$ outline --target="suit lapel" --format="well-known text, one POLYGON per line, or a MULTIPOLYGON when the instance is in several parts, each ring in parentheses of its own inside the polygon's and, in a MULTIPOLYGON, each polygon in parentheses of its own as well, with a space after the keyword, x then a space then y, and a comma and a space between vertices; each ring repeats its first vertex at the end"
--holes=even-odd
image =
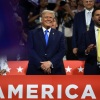
POLYGON ((94 28, 94 23, 92 19, 91 18, 90 29, 90 30, 94 28))
POLYGON ((96 44, 96 39, 95 35, 95 31, 94 28, 91 32, 91 35, 90 35, 92 39, 91 39, 94 44, 96 44), (94 37, 95 37, 95 38, 94 39, 94 37))
POLYGON ((44 48, 49 48, 49 45, 51 47, 54 43, 55 38, 56 34, 54 30, 55 29, 51 29, 48 42, 48 45, 46 46, 44 34, 42 28, 41 29, 40 27, 39 32, 36 32, 39 34, 41 41, 43 44, 44 48))
MULTIPOLYGON (((91 43, 92 45, 93 43, 96 47, 96 41, 95 32, 94 28, 93 28, 90 33, 91 43)), ((92 54, 96 55, 97 53, 96 54, 97 50, 96 52, 97 48, 95 48, 92 53, 92 54)))
POLYGON ((54 43, 55 37, 55 33, 53 29, 52 28, 49 36, 48 44, 47 47, 48 47, 53 44, 51 43, 54 43))
POLYGON ((87 29, 86 22, 85 13, 85 9, 83 12, 83 21, 85 29, 86 31, 87 29))
POLYGON ((40 37, 41 41, 42 42, 44 47, 46 47, 45 39, 44 35, 43 30, 44 29, 40 28, 38 33, 40 37))
POLYGON ((91 30, 87 33, 87 39, 89 44, 96 44, 96 43, 95 30, 93 29, 91 30))
POLYGON ((84 24, 81 24, 84 29, 87 30, 86 25, 86 21, 85 14, 85 10, 81 12, 81 16, 79 16, 83 18, 81 18, 82 20, 81 21, 83 22, 80 22, 84 24))

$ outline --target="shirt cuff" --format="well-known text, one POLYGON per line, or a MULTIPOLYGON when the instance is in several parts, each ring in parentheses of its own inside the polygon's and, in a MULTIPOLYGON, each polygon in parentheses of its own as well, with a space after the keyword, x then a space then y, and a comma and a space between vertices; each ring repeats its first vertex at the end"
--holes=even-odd
POLYGON ((86 49, 85 51, 85 55, 88 55, 90 53, 87 53, 86 49))
POLYGON ((51 61, 51 66, 49 67, 54 68, 52 63, 51 61))

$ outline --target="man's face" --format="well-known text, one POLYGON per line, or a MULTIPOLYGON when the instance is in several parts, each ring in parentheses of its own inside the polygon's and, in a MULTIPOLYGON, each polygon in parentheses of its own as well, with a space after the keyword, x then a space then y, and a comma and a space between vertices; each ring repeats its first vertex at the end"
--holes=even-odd
POLYGON ((87 10, 91 10, 94 6, 94 0, 83 0, 83 3, 85 7, 87 10))
POLYGON ((57 26, 57 22, 55 18, 52 23, 51 29, 52 28, 56 29, 58 25, 57 26))
POLYGON ((49 28, 53 25, 52 24, 54 18, 53 14, 50 13, 46 13, 42 15, 42 21, 41 19, 42 24, 45 28, 49 28))
POLYGON ((96 10, 98 11, 95 11, 94 16, 91 18, 93 19, 96 26, 100 27, 100 10, 96 10))

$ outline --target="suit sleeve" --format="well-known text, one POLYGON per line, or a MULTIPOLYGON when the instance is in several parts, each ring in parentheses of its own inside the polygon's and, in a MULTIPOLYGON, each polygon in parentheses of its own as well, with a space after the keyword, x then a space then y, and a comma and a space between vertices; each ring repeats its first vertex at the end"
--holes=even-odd
POLYGON ((34 64, 35 66, 40 68, 41 64, 39 63, 42 61, 40 57, 38 55, 33 48, 33 38, 32 38, 34 33, 30 32, 28 36, 28 41, 29 55, 29 62, 30 64, 34 64))
POLYGON ((60 41, 59 44, 60 42, 58 50, 53 57, 52 57, 50 61, 52 62, 53 66, 57 65, 58 64, 62 61, 65 54, 65 38, 63 33, 61 33, 60 41))
POLYGON ((77 27, 77 22, 79 17, 77 13, 74 18, 73 29, 72 44, 72 47, 75 48, 77 48, 77 40, 78 34, 77 29, 78 25, 77 27))
POLYGON ((84 34, 83 32, 80 40, 80 45, 82 46, 78 47, 78 55, 82 56, 82 57, 86 55, 85 53, 86 47, 86 31, 84 34))

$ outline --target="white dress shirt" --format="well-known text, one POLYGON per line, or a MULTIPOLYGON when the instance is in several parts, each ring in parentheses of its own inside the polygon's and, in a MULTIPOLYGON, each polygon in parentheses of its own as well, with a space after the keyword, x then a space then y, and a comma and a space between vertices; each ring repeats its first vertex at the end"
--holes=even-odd
POLYGON ((92 15, 92 13, 94 9, 89 10, 85 9, 85 13, 86 25, 89 26, 91 21, 92 15))
POLYGON ((51 29, 52 28, 46 29, 43 27, 42 28, 45 36, 45 30, 48 30, 48 34, 47 32, 48 36, 49 37, 51 29))

